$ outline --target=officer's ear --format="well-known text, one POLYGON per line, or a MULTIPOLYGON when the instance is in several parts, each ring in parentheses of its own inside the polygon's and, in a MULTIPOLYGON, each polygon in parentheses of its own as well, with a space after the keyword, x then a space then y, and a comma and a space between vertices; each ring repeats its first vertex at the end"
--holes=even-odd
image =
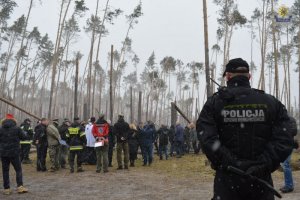
POLYGON ((248 79, 250 80, 252 78, 252 74, 250 73, 249 72, 248 79))
POLYGON ((226 72, 225 77, 225 81, 228 82, 232 77, 232 73, 226 72))

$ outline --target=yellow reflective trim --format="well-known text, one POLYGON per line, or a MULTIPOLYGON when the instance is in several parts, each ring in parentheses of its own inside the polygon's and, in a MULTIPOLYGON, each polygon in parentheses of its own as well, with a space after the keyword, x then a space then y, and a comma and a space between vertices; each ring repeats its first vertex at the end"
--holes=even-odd
POLYGON ((80 137, 82 137, 86 135, 84 132, 80 134, 80 137))
POLYGON ((83 148, 83 146, 70 146, 70 151, 75 150, 82 150, 83 148))
POLYGON ((79 128, 69 128, 68 130, 70 135, 75 135, 79 134, 79 128))
POLYGON ((28 140, 26 141, 20 141, 20 144, 31 144, 33 142, 28 140))

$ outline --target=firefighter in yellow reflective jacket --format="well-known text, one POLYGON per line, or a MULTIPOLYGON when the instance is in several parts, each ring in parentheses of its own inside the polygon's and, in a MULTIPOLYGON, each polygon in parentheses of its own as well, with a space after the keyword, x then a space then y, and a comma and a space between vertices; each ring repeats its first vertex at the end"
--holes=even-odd
POLYGON ((85 131, 84 127, 80 125, 80 119, 77 117, 74 118, 74 123, 68 128, 67 137, 67 142, 69 146, 70 151, 69 156, 70 172, 73 173, 74 171, 74 163, 75 157, 77 154, 77 172, 83 172, 82 166, 81 166, 83 154, 83 150, 84 146, 86 143, 85 131))
POLYGON ((20 126, 20 127, 23 131, 26 137, 22 140, 20 141, 21 149, 20 155, 20 159, 23 164, 31 164, 32 162, 29 157, 30 150, 33 138, 33 130, 31 126, 31 120, 29 119, 25 119, 23 123, 20 126))

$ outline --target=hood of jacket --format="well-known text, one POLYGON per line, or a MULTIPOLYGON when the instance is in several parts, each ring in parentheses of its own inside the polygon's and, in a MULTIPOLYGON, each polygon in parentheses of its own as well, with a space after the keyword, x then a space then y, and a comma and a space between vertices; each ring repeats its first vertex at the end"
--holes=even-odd
POLYGON ((11 128, 16 126, 16 121, 12 119, 5 119, 2 123, 2 127, 5 128, 11 128))

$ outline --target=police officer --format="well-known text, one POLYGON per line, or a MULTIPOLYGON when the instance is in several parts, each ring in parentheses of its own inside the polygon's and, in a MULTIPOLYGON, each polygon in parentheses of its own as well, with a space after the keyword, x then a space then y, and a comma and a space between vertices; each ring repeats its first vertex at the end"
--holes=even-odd
POLYGON ((241 177, 230 172, 228 166, 232 166, 244 171, 248 174, 264 180, 272 184, 271 173, 275 171, 279 166, 280 162, 284 161, 291 153, 293 141, 289 134, 286 133, 290 120, 286 109, 282 103, 272 96, 264 93, 263 91, 252 89, 249 82, 250 76, 248 63, 240 58, 229 60, 223 76, 226 77, 227 84, 227 88, 220 88, 218 92, 208 99, 201 112, 197 124, 197 132, 199 133, 204 152, 212 164, 212 168, 216 170, 214 185, 214 195, 213 199, 248 200, 246 199, 267 200, 274 200, 274 194, 259 183, 252 179, 241 177))
POLYGON ((83 172, 82 165, 81 167, 82 161, 82 154, 84 146, 86 143, 85 130, 83 126, 81 126, 79 117, 75 117, 74 119, 74 123, 71 124, 71 127, 68 128, 67 138, 67 142, 69 146, 69 156, 70 172, 73 173, 74 173, 74 164, 75 156, 77 156, 77 172, 83 172))
POLYGON ((38 125, 35 127, 34 144, 36 145, 37 151, 37 171, 41 171, 44 172, 47 170, 46 167, 46 160, 48 144, 47 137, 46 129, 49 123, 49 120, 45 118, 42 118, 38 125))
POLYGON ((31 120, 27 118, 27 119, 23 120, 25 121, 20 125, 20 127, 24 132, 26 136, 25 139, 24 139, 20 141, 21 149, 20 159, 23 164, 31 164, 32 162, 29 157, 29 156, 31 145, 33 138, 33 130, 31 126, 31 120))

